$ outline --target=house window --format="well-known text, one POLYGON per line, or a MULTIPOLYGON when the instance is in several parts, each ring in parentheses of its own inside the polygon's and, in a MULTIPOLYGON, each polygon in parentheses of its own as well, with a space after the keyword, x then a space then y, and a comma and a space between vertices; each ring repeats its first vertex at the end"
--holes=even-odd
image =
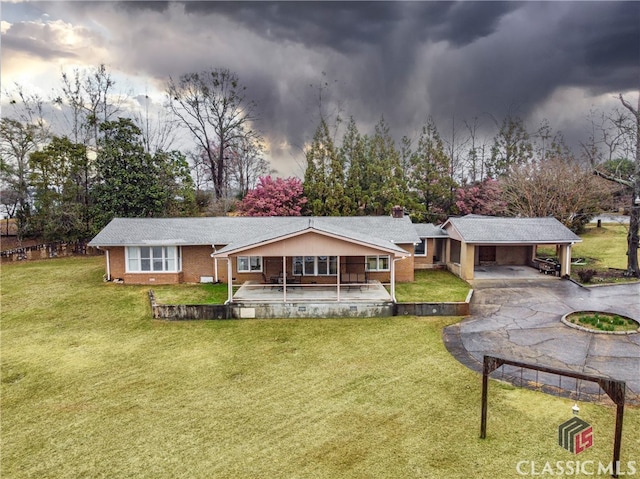
POLYGON ((295 256, 293 259, 293 275, 324 276, 337 275, 337 256, 295 256))
POLYGON ((181 270, 180 255, 180 249, 175 246, 154 246, 152 247, 126 247, 126 254, 127 272, 177 272, 181 270))
POLYGON ((414 253, 417 256, 426 256, 427 252, 427 249, 426 238, 422 238, 420 243, 416 245, 415 244, 414 253))
POLYGON ((237 261, 237 269, 239 273, 262 272, 262 257, 258 256, 238 256, 237 261))
POLYGON ((390 262, 388 255, 380 255, 376 256, 366 256, 366 271, 390 271, 389 266, 390 262))

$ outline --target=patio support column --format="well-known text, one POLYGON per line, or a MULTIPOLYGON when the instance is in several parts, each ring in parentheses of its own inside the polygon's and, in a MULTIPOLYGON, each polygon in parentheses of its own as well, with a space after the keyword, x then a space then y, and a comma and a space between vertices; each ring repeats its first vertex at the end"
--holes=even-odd
POLYGON ((111 281, 111 277, 110 258, 110 252, 108 248, 105 249, 106 263, 107 277, 107 281, 111 281))
POLYGON ((340 257, 338 254, 337 259, 337 301, 340 302, 340 257))
POLYGON ((395 292, 395 264, 398 259, 399 258, 393 258, 391 262, 391 279, 390 284, 391 296, 393 303, 398 302, 396 301, 395 292))
POLYGON ((287 281, 286 261, 286 256, 283 256, 283 263, 282 267, 283 273, 282 279, 283 291, 283 302, 286 302, 286 292, 287 286, 286 279, 287 281))
POLYGON ((233 283, 232 270, 232 262, 230 257, 227 257, 227 269, 228 291, 228 296, 227 303, 231 303, 233 298, 233 286, 232 281, 233 283))

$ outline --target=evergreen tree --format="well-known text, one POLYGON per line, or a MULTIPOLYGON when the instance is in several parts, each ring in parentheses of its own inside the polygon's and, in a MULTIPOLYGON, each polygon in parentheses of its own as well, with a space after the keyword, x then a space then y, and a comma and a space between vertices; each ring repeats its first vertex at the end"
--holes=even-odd
POLYGON ((400 153, 396 148, 388 126, 382 118, 376 126, 374 135, 367 143, 367 156, 364 171, 364 179, 363 196, 369 200, 365 202, 364 213, 370 215, 381 215, 390 214, 394 205, 406 206, 406 185, 404 181, 404 175, 400 160, 400 153))
POLYGON ((49 145, 41 151, 30 154, 31 175, 30 176, 31 184, 34 189, 34 209, 31 226, 32 234, 43 237, 46 241, 73 241, 87 239, 90 235, 90 217, 88 191, 88 179, 90 175, 86 147, 72 142, 67 138, 54 137, 49 145))
POLYGON ((186 177, 187 166, 183 156, 159 152, 153 157, 145 149, 140 129, 130 120, 121 118, 117 121, 102 123, 101 128, 104 134, 96 162, 97 176, 96 183, 92 191, 93 195, 95 222, 94 226, 97 231, 115 217, 142 217, 167 216, 181 211, 176 202, 182 203, 193 195, 193 187, 186 177))
POLYGON ((528 134, 520 118, 509 115, 504 119, 499 131, 494 140, 494 144, 491 151, 491 158, 488 165, 488 171, 489 175, 495 178, 506 174, 511 166, 516 165, 521 165, 530 161, 533 157, 533 147, 528 134))
POLYGON ((416 214, 420 221, 434 222, 445 219, 448 213, 450 192, 455 185, 449 174, 450 168, 450 160, 445 151, 444 146, 433 121, 429 120, 423 128, 417 147, 411 156, 411 162, 412 170, 410 184, 412 192, 415 196, 417 209, 416 214))
POLYGON ((360 215, 364 214, 365 207, 369 199, 365 180, 367 139, 360 134, 357 128, 355 121, 351 118, 347 126, 340 151, 343 163, 347 172, 345 193, 346 201, 344 211, 344 215, 360 215))
POLYGON ((320 216, 338 216, 344 214, 346 207, 348 211, 348 199, 345 195, 345 176, 343 162, 335 147, 333 140, 330 135, 327 123, 323 119, 316 131, 312 144, 307 153, 307 166, 304 179, 304 193, 308 200, 307 210, 311 215, 320 216))

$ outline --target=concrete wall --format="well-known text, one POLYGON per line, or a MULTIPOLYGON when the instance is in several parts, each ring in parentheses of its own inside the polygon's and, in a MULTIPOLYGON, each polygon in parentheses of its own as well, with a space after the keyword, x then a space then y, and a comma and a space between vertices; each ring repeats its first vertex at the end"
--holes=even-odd
POLYGON ((468 302, 447 302, 445 303, 396 303, 395 308, 394 315, 399 316, 403 315, 426 316, 466 316, 470 314, 470 307, 468 302))
POLYGON ((499 265, 528 265, 532 259, 533 251, 533 246, 523 245, 519 246, 496 246, 496 263, 499 265))
POLYGON ((149 291, 149 296, 153 319, 181 320, 223 319, 227 319, 231 318, 228 306, 216 304, 194 305, 157 305, 153 291, 149 291))
POLYGON ((282 318, 306 318, 359 317, 363 318, 393 316, 393 303, 389 302, 368 303, 360 302, 347 302, 315 303, 306 302, 302 303, 235 303, 230 305, 231 317, 240 319, 261 318, 271 319, 282 318))

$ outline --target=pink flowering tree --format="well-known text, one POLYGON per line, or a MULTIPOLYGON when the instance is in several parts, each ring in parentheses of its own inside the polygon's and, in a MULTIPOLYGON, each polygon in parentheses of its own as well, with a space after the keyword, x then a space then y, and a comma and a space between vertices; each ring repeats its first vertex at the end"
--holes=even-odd
POLYGON ((505 215, 507 212, 507 204, 503 199, 503 192, 497 180, 488 178, 483 181, 470 184, 458 189, 456 193, 456 207, 459 212, 464 215, 469 214, 474 214, 496 216, 505 215))
POLYGON ((240 203, 238 209, 239 213, 244 216, 300 216, 303 206, 306 204, 307 200, 303 193, 303 185, 300 179, 294 177, 286 178, 273 178, 269 176, 258 178, 258 184, 254 189, 249 191, 245 197, 240 203))

